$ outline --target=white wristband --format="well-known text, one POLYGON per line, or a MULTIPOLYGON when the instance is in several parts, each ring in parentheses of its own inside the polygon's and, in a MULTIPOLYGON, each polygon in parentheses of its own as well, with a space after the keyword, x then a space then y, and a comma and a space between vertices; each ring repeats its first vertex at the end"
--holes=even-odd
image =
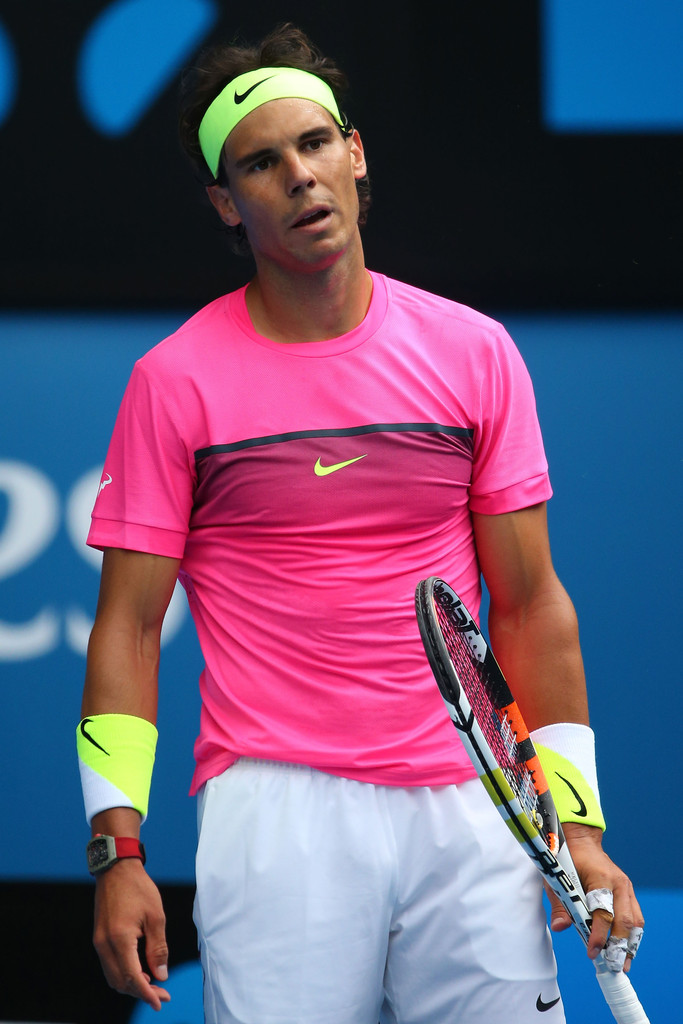
MULTIPOLYGON (((599 810, 600 802, 595 753, 595 739, 593 731, 590 727, 576 723, 556 723, 533 730, 530 734, 532 741, 536 747, 543 763, 543 748, 561 757, 578 771, 594 796, 599 819, 601 816, 599 810)), ((585 795, 586 802, 590 808, 591 803, 586 792, 585 795)), ((551 784, 551 790, 557 801, 557 796, 551 784)))
POLYGON ((599 803, 599 794, 595 749, 595 736, 593 730, 588 726, 576 723, 556 723, 533 730, 530 734, 532 742, 542 744, 572 762, 580 771, 591 788, 599 803))

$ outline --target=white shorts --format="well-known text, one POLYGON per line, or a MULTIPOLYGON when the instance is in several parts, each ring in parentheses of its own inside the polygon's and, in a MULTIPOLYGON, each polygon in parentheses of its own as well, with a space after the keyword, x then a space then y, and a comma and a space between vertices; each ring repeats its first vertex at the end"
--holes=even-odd
POLYGON ((509 832, 477 779, 458 786, 404 788, 381 786, 340 778, 304 767, 244 759, 207 783, 200 794, 195 914, 205 978, 206 1024, 429 1024, 560 1024, 564 1019, 538 873, 509 832))

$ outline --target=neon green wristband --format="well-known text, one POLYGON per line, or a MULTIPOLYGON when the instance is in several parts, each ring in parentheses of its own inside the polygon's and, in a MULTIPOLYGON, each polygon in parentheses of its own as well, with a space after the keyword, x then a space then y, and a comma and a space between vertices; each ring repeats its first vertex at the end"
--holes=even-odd
POLYGON ((86 815, 89 825, 96 813, 116 807, 131 807, 138 811, 144 821, 147 816, 150 788, 158 734, 155 726, 145 719, 130 715, 104 714, 82 719, 77 729, 77 750, 86 815))
POLYGON ((534 745, 547 780, 561 823, 572 822, 599 827, 604 831, 606 826, 598 798, 580 770, 568 759, 550 748, 534 741, 534 745))

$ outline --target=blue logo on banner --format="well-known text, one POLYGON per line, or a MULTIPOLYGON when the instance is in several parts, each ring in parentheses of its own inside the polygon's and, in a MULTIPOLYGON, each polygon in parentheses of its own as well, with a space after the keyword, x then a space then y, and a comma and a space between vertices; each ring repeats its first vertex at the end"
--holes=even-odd
POLYGON ((680 55, 683 36, 683 5, 673 0, 589 0, 545 0, 542 6, 544 75, 543 90, 543 116, 548 129, 559 132, 659 133, 683 131, 683 60, 680 55))
POLYGON ((211 0, 118 0, 100 14, 87 32, 79 57, 77 72, 78 91, 85 114, 93 126, 104 135, 119 136, 131 131, 171 81, 185 61, 206 36, 217 18, 217 4, 211 0))
POLYGON ((1 22, 0 24, 0 125, 8 117, 13 105, 17 89, 17 83, 18 77, 16 60, 13 46, 1 22))

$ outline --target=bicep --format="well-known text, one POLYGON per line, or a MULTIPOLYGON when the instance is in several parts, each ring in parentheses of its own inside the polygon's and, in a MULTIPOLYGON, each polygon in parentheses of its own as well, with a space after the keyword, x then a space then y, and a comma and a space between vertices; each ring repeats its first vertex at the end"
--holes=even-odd
POLYGON ((160 630, 166 610, 170 601, 178 574, 180 560, 142 552, 111 548, 105 550, 104 554, 97 610, 97 618, 117 617, 133 619, 145 630, 160 630))
POLYGON ((479 564, 493 605, 502 612, 511 612, 522 607, 543 592, 555 589, 559 582, 553 567, 548 536, 546 506, 543 502, 534 506, 509 513, 494 515, 473 514, 473 526, 479 564))

